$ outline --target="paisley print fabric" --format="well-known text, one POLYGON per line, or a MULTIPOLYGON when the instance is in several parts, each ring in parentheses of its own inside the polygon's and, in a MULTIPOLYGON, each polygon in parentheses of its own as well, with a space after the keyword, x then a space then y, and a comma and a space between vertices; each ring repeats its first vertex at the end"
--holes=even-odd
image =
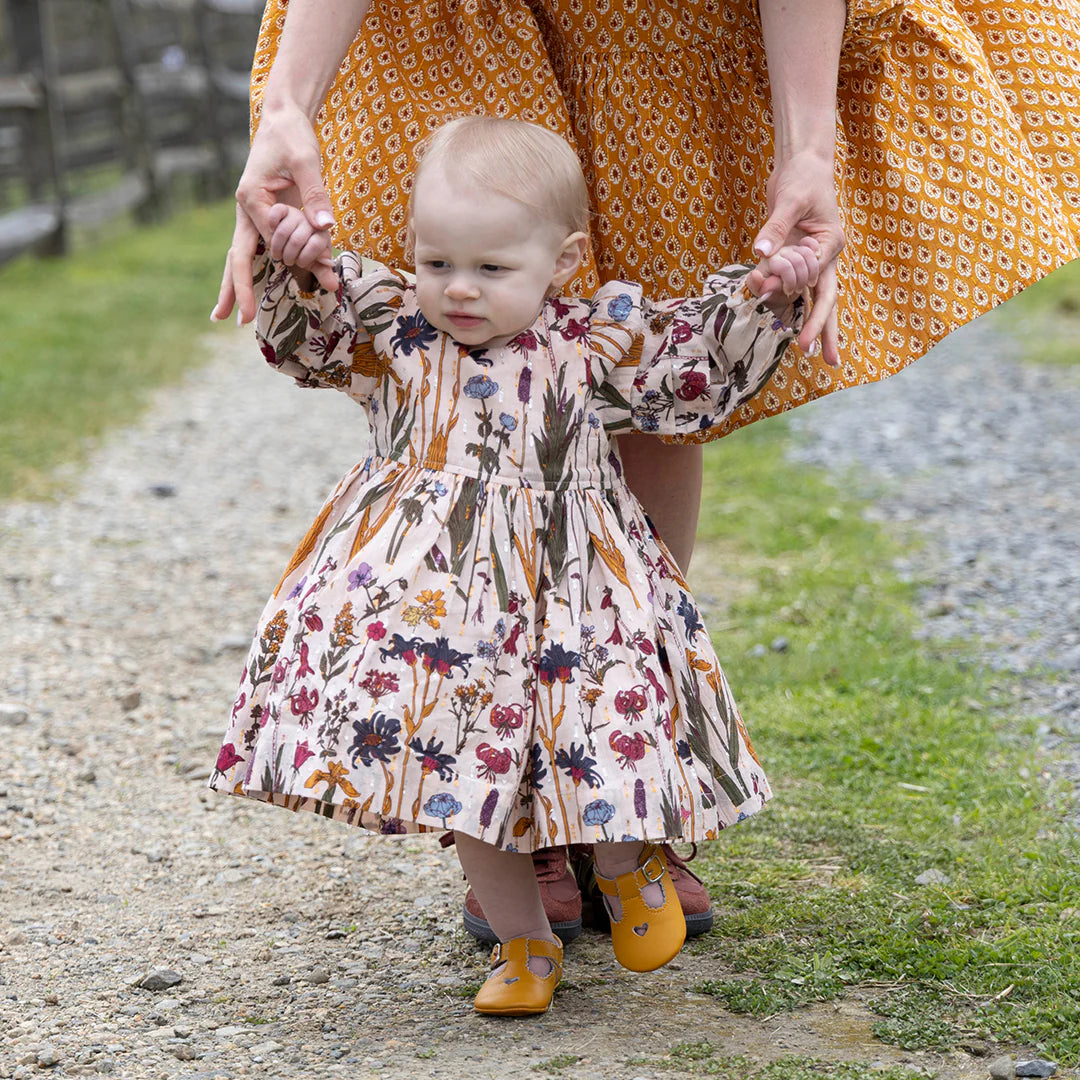
MULTIPOLYGON (((403 261, 406 201, 415 143, 443 120, 462 113, 485 112, 543 123, 572 141, 580 153, 595 211, 594 258, 579 283, 580 292, 617 277, 639 280, 651 296, 687 295, 712 268, 750 258, 752 240, 766 218, 765 184, 771 167, 771 121, 765 57, 755 0, 375 0, 318 118, 327 181, 336 207, 339 242, 396 265, 403 261)), ((672 438, 703 440, 835 390, 895 373, 950 332, 1077 256, 1080 213, 1080 8, 1070 0, 850 0, 838 93, 837 185, 848 244, 840 259, 841 368, 789 350, 765 393, 752 398, 721 423, 672 438)), ((269 0, 253 68, 252 98, 255 121, 288 1, 269 0)))
POLYGON ((267 606, 247 660, 211 787, 393 834, 454 827, 511 851, 624 838, 703 840, 761 807, 770 792, 688 587, 625 484, 609 433, 627 430, 674 434, 711 429, 757 393, 774 373, 804 314, 802 299, 780 320, 746 293, 744 265, 710 276, 703 297, 649 302, 635 283, 609 282, 590 299, 548 299, 537 321, 500 349, 463 347, 425 321, 406 276, 348 254, 340 260, 341 294, 301 294, 289 273, 265 262, 255 277, 264 287, 258 326, 267 363, 304 386, 335 388, 353 397, 368 413, 373 453, 343 478, 302 540, 267 606))

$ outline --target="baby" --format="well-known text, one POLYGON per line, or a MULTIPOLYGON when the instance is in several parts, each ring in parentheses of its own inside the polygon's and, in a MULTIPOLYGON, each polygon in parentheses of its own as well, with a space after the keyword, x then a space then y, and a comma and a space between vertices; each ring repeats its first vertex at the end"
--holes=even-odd
POLYGON ((765 385, 804 318, 802 291, 817 276, 816 244, 810 239, 780 250, 770 266, 791 293, 755 299, 744 286, 750 267, 726 267, 709 278, 700 297, 649 302, 632 282, 610 281, 589 300, 559 294, 580 268, 588 243, 588 200, 576 154, 553 132, 518 121, 473 117, 447 123, 429 140, 419 164, 409 213, 416 279, 347 252, 334 265, 341 287, 330 293, 292 263, 329 258, 326 241, 295 208, 278 206, 269 252, 255 272, 263 291, 257 326, 267 362, 303 385, 341 389, 363 405, 371 428, 373 453, 342 480, 301 542, 263 614, 210 786, 230 793, 314 812, 389 835, 453 829, 461 866, 499 942, 475 1007, 506 1016, 546 1011, 561 975, 563 951, 545 916, 529 852, 571 843, 594 845, 596 880, 610 915, 616 960, 634 971, 652 970, 670 961, 682 946, 686 927, 661 844, 705 840, 761 808, 770 792, 688 587, 624 481, 612 433, 635 430, 665 434, 706 433, 765 385))

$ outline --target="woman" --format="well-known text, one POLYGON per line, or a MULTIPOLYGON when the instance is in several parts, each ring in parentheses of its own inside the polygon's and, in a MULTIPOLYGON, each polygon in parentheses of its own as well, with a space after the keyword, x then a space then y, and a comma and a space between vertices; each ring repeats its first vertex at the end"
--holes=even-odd
MULTIPOLYGON (((769 389, 731 418, 721 433, 837 389, 898 371, 946 334, 1075 256, 1080 219, 1078 120, 1071 69, 1080 59, 1076 17, 1045 0, 1014 6, 994 0, 958 0, 948 6, 915 0, 806 0, 715 0, 525 0, 410 3, 358 0, 269 0, 251 79, 253 115, 261 118, 238 194, 237 224, 215 315, 223 319, 238 302, 242 322, 254 317, 250 256, 278 198, 303 206, 313 225, 336 226, 337 241, 391 263, 402 261, 411 146, 448 115, 484 111, 542 122, 576 142, 593 192, 595 260, 574 287, 584 291, 611 277, 634 277, 658 295, 688 291, 708 267, 769 252, 805 233, 819 240, 823 269, 797 352, 778 370, 769 389)), ((702 482, 699 448, 619 441, 628 480, 684 570, 692 549, 702 482)), ((560 856, 537 863, 553 922, 573 923, 580 900, 560 856)), ((675 881, 685 910, 707 929, 708 902, 698 882, 682 871, 675 881)), ((783 287, 763 257, 753 285, 761 292, 783 287)), ((483 919, 467 906, 466 925, 483 934, 483 919)), ((326 286, 336 283, 328 265, 313 267, 326 286)))

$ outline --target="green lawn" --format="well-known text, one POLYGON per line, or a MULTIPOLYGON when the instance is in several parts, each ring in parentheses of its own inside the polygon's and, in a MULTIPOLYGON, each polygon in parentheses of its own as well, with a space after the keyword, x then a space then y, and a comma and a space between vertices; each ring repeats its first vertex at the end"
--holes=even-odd
POLYGON ((22 259, 0 270, 0 477, 0 497, 43 497, 58 491, 51 470, 60 463, 79 460, 94 440, 114 424, 129 422, 137 413, 149 388, 174 380, 203 359, 199 339, 211 329, 208 318, 213 305, 232 228, 232 201, 182 212, 162 226, 124 232, 119 237, 62 260, 22 259))
POLYGON ((1080 260, 1076 260, 1054 272, 1009 301, 1006 307, 993 317, 1003 319, 1003 325, 1023 341, 1025 358, 1037 363, 1080 363, 1080 260))
POLYGON ((698 561, 723 560, 727 573, 746 575, 757 588, 740 591, 714 640, 777 795, 765 812, 731 830, 700 859, 720 916, 712 934, 693 947, 731 960, 735 976, 698 985, 733 1010, 762 1015, 855 991, 873 996, 879 1037, 909 1049, 959 1047, 994 1041, 1043 1052, 1061 1063, 1080 1064, 1080 843, 1050 807, 1059 798, 1034 751, 1036 719, 1017 717, 1007 687, 997 687, 960 651, 913 640, 912 588, 889 569, 900 548, 816 471, 784 460, 785 423, 768 420, 710 447, 698 561), (783 635, 789 650, 753 657, 753 646, 783 635), (942 884, 916 885, 916 877, 933 868, 947 877, 942 884))

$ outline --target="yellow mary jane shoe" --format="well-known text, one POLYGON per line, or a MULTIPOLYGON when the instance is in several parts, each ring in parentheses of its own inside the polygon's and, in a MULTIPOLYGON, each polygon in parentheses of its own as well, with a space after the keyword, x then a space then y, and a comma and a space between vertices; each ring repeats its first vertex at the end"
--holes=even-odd
POLYGON ((621 965, 630 970, 640 972, 655 970, 670 962, 679 952, 685 940, 686 922, 663 853, 657 845, 645 844, 636 869, 612 878, 595 872, 596 885, 605 896, 619 898, 623 914, 619 920, 611 919, 612 940, 616 958, 621 965), (641 892, 649 884, 658 884, 663 894, 662 904, 657 907, 649 906, 641 892))
POLYGON ((542 1013, 548 1010, 555 990, 561 979, 563 951, 561 942, 557 944, 545 940, 520 937, 495 945, 491 957, 492 970, 505 963, 502 970, 489 976, 474 1000, 475 1010, 488 1015, 525 1015, 542 1013), (544 958, 551 962, 551 972, 546 976, 538 976, 527 965, 530 958, 544 958))

